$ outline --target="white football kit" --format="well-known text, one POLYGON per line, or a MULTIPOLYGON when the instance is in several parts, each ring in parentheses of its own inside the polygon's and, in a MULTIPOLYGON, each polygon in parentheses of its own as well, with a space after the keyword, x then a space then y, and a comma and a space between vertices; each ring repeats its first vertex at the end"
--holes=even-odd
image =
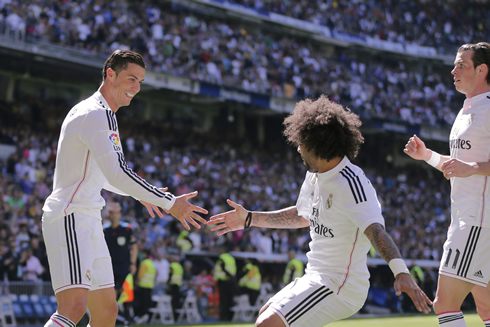
MULTIPOLYGON (((441 262, 440 273, 475 284, 486 287, 490 279, 490 261, 488 255, 490 251, 490 193, 489 176, 477 175, 466 177, 456 177, 450 178, 451 186, 451 223, 441 262)), ((463 107, 458 114, 453 125, 450 136, 450 156, 465 162, 488 162, 490 158, 490 91, 464 100, 463 107)))
POLYGON ((345 157, 335 168, 324 173, 307 173, 296 206, 299 215, 308 220, 310 224, 310 250, 307 254, 308 262, 304 276, 295 280, 269 300, 269 307, 282 318, 286 326, 323 326, 328 323, 348 317, 357 312, 364 304, 369 288, 369 272, 367 266, 367 253, 372 245, 364 233, 367 227, 374 223, 384 224, 380 205, 374 188, 361 169, 352 163, 345 157))
POLYGON ((128 167, 124 157, 116 116, 98 90, 94 95, 81 102, 71 109, 62 125, 58 145, 53 187, 53 191, 43 205, 43 233, 46 244, 51 273, 55 292, 74 287, 81 287, 92 289, 114 286, 109 253, 103 236, 100 210, 105 206, 105 201, 101 195, 101 188, 124 195, 130 195, 137 199, 151 203, 165 209, 171 209, 176 199, 171 193, 163 192, 140 177, 128 167), (109 264, 109 268, 100 269, 100 259, 109 264))

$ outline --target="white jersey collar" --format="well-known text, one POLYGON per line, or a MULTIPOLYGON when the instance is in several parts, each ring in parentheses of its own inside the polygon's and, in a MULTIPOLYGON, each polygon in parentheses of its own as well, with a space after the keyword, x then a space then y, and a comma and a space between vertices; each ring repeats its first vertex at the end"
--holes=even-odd
POLYGON ((479 94, 470 98, 465 99, 463 107, 463 110, 467 110, 473 106, 477 104, 488 97, 490 98, 490 92, 484 92, 486 93, 479 94))
POLYGON ((345 155, 344 157, 339 164, 332 169, 326 172, 322 173, 317 173, 318 179, 323 180, 327 180, 333 178, 343 169, 350 163, 350 161, 345 155))
POLYGON ((92 97, 96 100, 98 104, 102 105, 104 108, 112 111, 108 103, 100 91, 99 90, 95 92, 92 97))

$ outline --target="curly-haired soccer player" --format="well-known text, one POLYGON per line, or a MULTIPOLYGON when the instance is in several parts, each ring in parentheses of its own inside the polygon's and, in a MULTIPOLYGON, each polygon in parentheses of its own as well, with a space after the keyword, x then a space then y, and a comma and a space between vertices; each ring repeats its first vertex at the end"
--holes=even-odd
POLYGON ((360 117, 322 95, 317 101, 307 100, 299 102, 291 115, 285 119, 285 134, 289 142, 296 146, 308 171, 295 206, 271 212, 251 212, 235 202, 227 200, 234 210, 211 217, 207 224, 217 224, 211 229, 220 235, 251 226, 270 228, 299 228, 310 227, 311 243, 305 275, 296 279, 270 299, 260 311, 256 326, 290 326, 321 327, 331 322, 346 318, 360 310, 367 297, 369 285, 369 272, 367 266, 367 254, 372 244, 381 256, 387 261, 395 276, 394 287, 398 296, 403 290, 410 296, 419 311, 428 313, 432 303, 412 279, 395 243, 384 229, 384 221, 375 190, 361 169, 349 161, 355 158, 364 139, 359 129, 361 125, 360 117))

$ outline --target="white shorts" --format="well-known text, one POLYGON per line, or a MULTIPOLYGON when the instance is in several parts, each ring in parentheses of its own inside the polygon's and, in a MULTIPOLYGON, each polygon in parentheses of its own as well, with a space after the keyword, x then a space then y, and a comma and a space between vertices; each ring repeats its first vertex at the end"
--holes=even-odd
POLYGON ((320 282, 316 276, 304 275, 303 277, 297 278, 271 298, 267 303, 269 306, 267 310, 271 310, 281 318, 286 326, 298 327, 302 326, 307 327, 322 327, 327 324, 336 321, 349 317, 356 313, 360 308, 347 303, 326 285, 320 282))
POLYGON ((476 226, 466 225, 452 224, 448 232, 448 236, 443 248, 444 252, 441 261, 439 272, 440 274, 459 279, 474 284, 486 287, 490 279, 490 228, 484 228, 476 226))
POLYGON ((85 288, 92 290, 114 287, 114 279, 111 259, 104 236, 100 214, 76 212, 62 218, 49 223, 43 222, 43 235, 46 247, 50 269, 52 283, 55 294, 61 291, 73 288, 85 288))

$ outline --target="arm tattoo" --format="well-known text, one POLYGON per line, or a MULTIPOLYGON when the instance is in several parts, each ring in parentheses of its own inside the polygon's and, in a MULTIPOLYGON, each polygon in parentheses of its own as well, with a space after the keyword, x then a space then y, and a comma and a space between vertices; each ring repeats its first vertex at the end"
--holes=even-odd
POLYGON ((298 213, 295 207, 292 207, 282 210, 270 212, 253 212, 252 221, 253 226, 259 227, 274 228, 300 228, 307 227, 309 224, 307 220, 298 215, 298 213))
POLYGON ((396 245, 393 240, 390 236, 385 230, 381 224, 377 223, 373 223, 365 229, 365 234, 381 257, 387 262, 395 258, 401 258, 401 255, 396 245))

